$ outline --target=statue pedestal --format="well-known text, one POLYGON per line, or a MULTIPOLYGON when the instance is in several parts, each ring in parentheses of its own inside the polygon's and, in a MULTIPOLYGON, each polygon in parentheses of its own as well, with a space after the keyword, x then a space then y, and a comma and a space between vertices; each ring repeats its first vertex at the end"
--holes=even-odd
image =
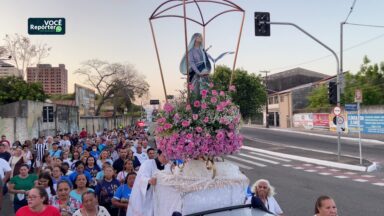
MULTIPOLYGON (((249 181, 245 175, 241 173, 238 167, 231 163, 225 162, 215 162, 216 174, 212 179, 212 171, 207 169, 204 161, 193 160, 188 162, 183 169, 176 168, 173 173, 160 172, 156 174, 157 182, 154 195, 155 213, 156 216, 170 216, 174 211, 178 211, 185 215, 207 210, 244 204, 245 200, 246 191, 249 181)), ((230 215, 230 213, 222 214, 219 215, 230 215)))

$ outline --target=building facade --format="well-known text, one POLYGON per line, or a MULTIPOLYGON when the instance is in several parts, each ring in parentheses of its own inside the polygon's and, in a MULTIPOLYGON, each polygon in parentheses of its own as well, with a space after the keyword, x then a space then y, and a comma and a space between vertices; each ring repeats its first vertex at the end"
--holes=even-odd
POLYGON ((20 74, 18 72, 17 68, 10 64, 6 63, 2 61, 0 61, 0 78, 2 78, 10 76, 19 76, 20 74))
POLYGON ((45 94, 68 94, 68 72, 64 64, 61 64, 57 67, 53 67, 49 64, 39 64, 35 67, 27 67, 27 82, 31 83, 32 82, 38 82, 42 83, 45 94))
POLYGON ((266 113, 265 107, 263 113, 263 122, 265 125, 268 120, 268 125, 277 127, 286 128, 292 127, 293 118, 293 114, 298 111, 307 107, 308 103, 308 97, 313 88, 322 83, 329 82, 330 78, 334 80, 335 76, 331 77, 327 75, 301 68, 292 69, 268 76, 268 116, 266 113))
POLYGON ((78 131, 79 121, 78 106, 73 106, 61 105, 43 102, 24 100, 15 102, 3 105, 0 106, 0 134, 6 134, 8 138, 12 141, 18 140, 22 142, 25 140, 35 138, 42 136, 52 136, 58 134, 72 133, 78 131))

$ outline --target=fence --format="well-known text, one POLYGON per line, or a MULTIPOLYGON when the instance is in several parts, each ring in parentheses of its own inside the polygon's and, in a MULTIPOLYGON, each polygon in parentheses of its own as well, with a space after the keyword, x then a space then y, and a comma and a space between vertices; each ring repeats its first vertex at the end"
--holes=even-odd
MULTIPOLYGON (((361 108, 360 123, 360 129, 361 133, 366 134, 384 134, 384 106, 367 106, 361 108)), ((336 131, 336 126, 333 122, 334 114, 324 113, 298 113, 293 115, 293 126, 298 128, 311 129, 324 129, 332 131, 336 131)), ((342 110, 341 116, 343 119, 342 128, 344 128, 346 133, 354 133, 358 132, 358 120, 356 112, 347 112, 342 110)))
POLYGON ((108 129, 124 127, 128 125, 133 125, 139 118, 128 116, 103 117, 97 116, 83 116, 85 117, 80 117, 79 125, 79 129, 85 128, 89 133, 94 133, 99 132, 106 128, 108 129))

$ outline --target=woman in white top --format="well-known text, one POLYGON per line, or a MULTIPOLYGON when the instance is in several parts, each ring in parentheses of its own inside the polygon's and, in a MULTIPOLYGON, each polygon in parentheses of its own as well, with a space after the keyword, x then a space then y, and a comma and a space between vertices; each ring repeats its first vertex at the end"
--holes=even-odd
POLYGON ((261 179, 256 181, 253 185, 251 189, 252 193, 261 200, 268 211, 276 215, 281 216, 283 215, 283 212, 280 207, 276 200, 273 196, 275 195, 275 188, 270 185, 269 181, 264 179, 261 179))
POLYGON ((78 209, 72 216, 110 216, 110 215, 106 208, 98 205, 96 196, 94 192, 89 191, 82 194, 82 208, 78 209))
POLYGON ((72 163, 71 158, 69 158, 69 151, 67 151, 65 150, 62 155, 62 162, 64 162, 68 163, 69 167, 71 167, 72 163))
POLYGON ((12 177, 18 175, 19 173, 18 171, 20 167, 20 165, 24 164, 26 159, 25 156, 25 154, 23 153, 21 145, 18 144, 20 144, 17 140, 13 145, 11 151, 12 151, 11 154, 12 155, 8 161, 12 169, 11 176, 12 177))
POLYGON ((131 160, 126 160, 124 163, 124 170, 119 172, 117 176, 117 180, 118 180, 123 184, 127 175, 129 174, 127 173, 135 172, 133 165, 133 161, 131 160))

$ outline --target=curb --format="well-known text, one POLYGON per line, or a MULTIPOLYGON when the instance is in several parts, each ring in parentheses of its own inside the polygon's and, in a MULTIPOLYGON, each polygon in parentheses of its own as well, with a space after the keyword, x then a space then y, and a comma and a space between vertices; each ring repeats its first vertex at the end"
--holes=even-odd
POLYGON ((335 162, 328 161, 300 156, 293 155, 281 153, 265 150, 259 149, 252 147, 246 146, 242 146, 242 149, 244 149, 256 152, 275 156, 293 160, 316 164, 318 165, 331 167, 336 168, 362 172, 370 172, 375 171, 377 167, 375 162, 373 162, 370 166, 366 167, 366 166, 353 165, 335 162))
MULTIPOLYGON (((283 132, 300 134, 314 136, 329 138, 337 138, 337 136, 331 135, 319 134, 307 132, 298 131, 281 129, 273 128, 264 128, 256 126, 248 125, 242 125, 242 127, 249 128, 255 128, 265 130, 270 130, 279 131, 283 132)), ((377 140, 371 139, 361 139, 362 142, 374 144, 380 144, 384 145, 384 141, 377 140)), ((347 140, 354 141, 358 141, 358 138, 346 137, 341 136, 341 140, 347 140)))

